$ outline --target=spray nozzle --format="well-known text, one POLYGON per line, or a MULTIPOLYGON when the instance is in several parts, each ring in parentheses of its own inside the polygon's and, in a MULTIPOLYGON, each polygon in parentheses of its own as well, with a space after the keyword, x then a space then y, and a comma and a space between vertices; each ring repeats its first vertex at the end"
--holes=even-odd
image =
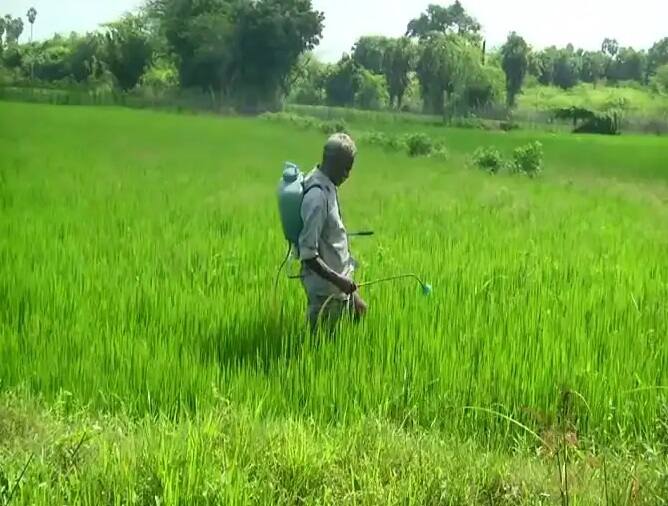
POLYGON ((422 291, 424 296, 429 296, 432 294, 433 290, 433 288, 431 284, 424 284, 424 283, 420 286, 422 286, 422 291))

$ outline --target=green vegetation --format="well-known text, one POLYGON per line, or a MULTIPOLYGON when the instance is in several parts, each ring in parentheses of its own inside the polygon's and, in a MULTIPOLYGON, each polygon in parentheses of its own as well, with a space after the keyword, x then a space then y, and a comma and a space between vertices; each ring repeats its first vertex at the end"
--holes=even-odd
POLYGON ((506 164, 498 150, 493 147, 480 147, 474 152, 472 161, 476 167, 484 171, 495 174, 501 171, 506 164))
MULTIPOLYGON (((176 422, 164 419, 92 416, 81 412, 67 413, 68 397, 64 395, 53 409, 33 401, 6 395, 0 398, 0 456, 0 487, 11 480, 9 492, 0 493, 0 498, 6 499, 26 462, 31 462, 11 504, 49 505, 56 503, 97 504, 260 504, 265 505, 318 504, 473 504, 556 504, 561 494, 557 469, 552 463, 558 441, 549 438, 537 451, 516 450, 512 455, 500 454, 476 443, 417 429, 409 430, 377 420, 355 420, 344 426, 321 426, 311 422, 288 418, 262 420, 221 400, 214 410, 176 422), (27 460, 36 451, 40 457, 27 460)), ((630 497, 634 504, 660 504, 666 496, 666 457, 656 454, 638 462, 631 453, 615 454, 603 451, 591 456, 571 446, 569 497, 581 504, 599 504, 606 495, 610 504, 622 504, 630 497)))
MULTIPOLYGON (((585 51, 570 45, 536 50, 514 31, 500 48, 488 48, 481 26, 458 0, 448 6, 429 5, 423 14, 408 22, 403 37, 363 36, 333 65, 317 61, 311 53, 322 37, 324 14, 314 9, 311 0, 263 0, 248 3, 231 0, 148 0, 135 11, 88 34, 58 35, 47 41, 21 43, 25 21, 8 15, 0 20, 0 97, 57 103, 114 104, 206 109, 211 111, 253 113, 280 110, 286 103, 315 106, 352 107, 374 111, 390 110, 435 115, 451 124, 482 118, 516 124, 552 124, 555 109, 586 108, 594 115, 610 115, 611 108, 622 112, 618 130, 662 134, 668 132, 668 37, 644 51, 622 46, 614 39, 604 39, 600 51, 585 51)), ((34 8, 25 15, 32 28, 39 18, 34 8)), ((591 133, 601 133, 599 128, 589 128, 591 133)))
POLYGON ((657 137, 604 137, 454 129, 438 125, 350 119, 346 126, 353 134, 376 131, 375 137, 414 134, 449 149, 450 158, 416 157, 364 143, 351 181, 341 189, 341 201, 350 230, 375 229, 375 238, 353 240, 361 282, 413 271, 435 287, 427 300, 411 281, 365 288, 372 312, 362 326, 343 328, 335 341, 306 336, 302 288, 284 277, 273 294, 273 278, 284 251, 274 194, 284 159, 307 169, 319 160, 323 138, 321 130, 247 118, 194 117, 107 108, 71 108, 0 103, 0 325, 0 497, 6 499, 19 481, 11 504, 85 504, 352 503, 561 504, 565 495, 575 504, 630 503, 654 505, 666 500, 668 270, 665 256, 668 196, 665 139, 657 137), (517 177, 503 171, 495 177, 465 167, 478 147, 494 145, 503 158, 534 168, 540 152, 535 141, 541 142, 546 170, 537 178, 517 177))
MULTIPOLYGON (((82 86, 96 88, 102 85, 121 91, 151 96, 175 88, 194 90, 211 97, 211 108, 218 110, 224 105, 243 111, 253 111, 277 108, 300 55, 314 48, 319 41, 322 30, 323 14, 313 10, 310 0, 268 0, 252 3, 217 0, 204 2, 173 0, 149 0, 135 13, 129 14, 93 33, 65 37, 58 35, 47 41, 18 44, 22 28, 9 15, 3 23, 5 38, 0 32, 0 80, 16 86, 32 87, 53 86, 67 88, 82 86)), ((36 12, 30 12, 31 23, 35 21, 36 12)))

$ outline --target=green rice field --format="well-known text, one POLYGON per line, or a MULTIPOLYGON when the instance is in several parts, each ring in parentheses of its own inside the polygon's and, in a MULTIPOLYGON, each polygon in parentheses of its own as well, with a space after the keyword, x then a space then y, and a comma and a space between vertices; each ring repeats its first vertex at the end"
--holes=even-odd
POLYGON ((359 283, 412 272, 434 287, 430 298, 411 279, 361 288, 371 310, 362 324, 343 328, 334 340, 306 334, 305 296, 299 284, 284 274, 274 292, 274 279, 286 249, 277 212, 276 190, 285 160, 296 162, 306 171, 319 161, 325 134, 259 118, 181 115, 113 108, 64 107, 0 102, 0 502, 15 504, 668 504, 668 139, 654 136, 597 137, 543 132, 461 130, 426 124, 358 119, 348 120, 353 137, 370 130, 397 133, 423 132, 447 146, 449 159, 413 157, 361 143, 355 169, 339 195, 349 230, 375 230, 375 236, 351 239, 359 283), (477 146, 496 146, 505 155, 530 140, 540 140, 545 150, 545 170, 538 178, 480 172, 467 163, 477 146))

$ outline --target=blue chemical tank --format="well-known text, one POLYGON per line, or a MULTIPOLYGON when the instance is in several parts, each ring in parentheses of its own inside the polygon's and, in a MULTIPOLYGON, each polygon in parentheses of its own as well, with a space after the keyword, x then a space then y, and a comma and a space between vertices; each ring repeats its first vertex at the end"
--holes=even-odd
POLYGON ((286 162, 278 188, 278 201, 280 217, 285 238, 294 246, 297 247, 301 231, 303 227, 303 222, 301 216, 301 207, 304 191, 304 176, 297 165, 290 162, 286 162))

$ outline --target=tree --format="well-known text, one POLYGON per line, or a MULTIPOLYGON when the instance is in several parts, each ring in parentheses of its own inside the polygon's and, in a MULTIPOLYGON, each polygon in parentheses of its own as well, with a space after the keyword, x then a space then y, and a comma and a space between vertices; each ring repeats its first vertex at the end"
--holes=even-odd
POLYGON ((530 49, 525 40, 514 32, 509 35, 506 44, 501 48, 502 60, 502 68, 506 76, 506 81, 507 103, 509 107, 514 107, 517 96, 521 90, 528 69, 530 49))
POLYGON ((432 32, 420 41, 419 48, 419 55, 416 70, 420 83, 425 110, 432 113, 439 114, 452 113, 464 102, 466 81, 476 67, 480 65, 476 49, 471 46, 466 38, 457 35, 432 32), (449 108, 446 112, 446 102, 449 108))
POLYGON ((83 82, 99 78, 102 74, 104 70, 103 64, 104 58, 104 42, 101 36, 95 33, 91 33, 81 37, 70 37, 71 49, 67 59, 67 67, 72 78, 78 82, 83 82))
POLYGON ((652 83, 656 91, 660 93, 668 94, 668 64, 664 64, 656 69, 655 74, 652 78, 652 83))
POLYGON ((662 66, 668 64, 668 36, 653 45, 648 52, 647 61, 648 73, 652 74, 656 73, 657 69, 662 66))
POLYGON ((497 103, 503 98, 505 87, 505 74, 499 67, 491 65, 485 65, 483 66, 473 67, 471 72, 467 79, 464 94, 464 102, 468 108, 475 110, 479 110, 497 103))
POLYGON ((5 24, 4 22, 6 44, 9 46, 13 45, 17 45, 24 28, 24 24, 22 18, 13 18, 7 14, 5 17, 5 24))
POLYGON ((375 36, 360 38, 353 48, 352 57, 355 63, 375 74, 384 75, 390 97, 390 105, 396 104, 400 108, 405 92, 410 80, 409 72, 414 68, 416 53, 415 46, 409 37, 394 39, 384 37, 375 36))
POLYGON ((540 84, 547 86, 554 83, 554 73, 555 63, 559 55, 559 51, 556 47, 552 46, 538 53, 533 53, 530 55, 529 72, 537 78, 540 84))
POLYGON ((376 75, 365 69, 360 69, 358 89, 355 95, 354 103, 356 107, 363 109, 378 110, 385 108, 389 102, 389 94, 386 80, 383 75, 376 75))
POLYGON ((615 59, 612 63, 608 71, 608 78, 614 81, 625 81, 634 80, 642 83, 646 81, 647 57, 646 53, 625 47, 620 49, 615 59))
POLYGON ((575 86, 578 82, 580 74, 580 64, 579 59, 573 50, 573 47, 569 45, 567 48, 559 50, 554 61, 553 74, 553 83, 563 89, 569 89, 575 86))
POLYGON ((105 60, 118 83, 123 90, 129 90, 135 87, 150 64, 153 53, 152 34, 144 16, 128 14, 118 21, 105 25, 108 30, 105 35, 105 41, 106 49, 105 60))
POLYGON ((33 34, 34 24, 37 16, 37 12, 35 8, 31 7, 28 11, 27 13, 27 17, 31 26, 31 30, 30 41, 31 43, 33 40, 33 34))
POLYGON ((329 70, 328 65, 319 62, 312 54, 308 53, 301 56, 297 65, 293 68, 292 75, 290 79, 290 100, 299 104, 314 105, 324 105, 326 96, 325 93, 325 84, 329 70))
POLYGON ((149 11, 159 24, 172 51, 178 56, 180 80, 184 86, 196 86, 235 101, 239 106, 252 108, 264 101, 276 102, 279 93, 288 91, 290 73, 302 53, 312 50, 319 41, 322 30, 323 14, 312 9, 311 0, 261 0, 250 2, 227 0, 152 0, 149 4, 149 11))
POLYGON ((605 77, 608 64, 608 57, 602 52, 597 51, 593 52, 583 52, 582 59, 581 73, 580 77, 583 82, 592 83, 596 84, 605 77))
POLYGON ((238 48, 235 60, 242 83, 239 89, 252 104, 257 99, 271 98, 279 92, 287 93, 289 74, 302 53, 313 50, 320 40, 324 18, 323 14, 312 10, 311 0, 263 0, 242 5, 237 31, 238 48), (245 93, 250 89, 250 94, 245 93))
POLYGON ((3 39, 5 31, 6 22, 5 18, 0 17, 0 56, 2 55, 3 51, 3 39))
POLYGON ((332 68, 326 79, 325 88, 327 102, 329 106, 349 107, 353 106, 355 101, 355 97, 360 87, 360 68, 350 56, 344 55, 340 61, 332 68))
POLYGON ((149 90, 154 97, 163 94, 167 90, 177 88, 179 84, 178 79, 178 71, 173 61, 163 57, 157 56, 146 69, 145 73, 141 77, 139 82, 144 90, 149 90))
POLYGON ((387 82, 389 94, 389 99, 391 107, 396 102, 397 109, 401 109, 405 93, 410 81, 410 73, 414 67, 417 54, 416 48, 412 41, 406 37, 391 40, 386 51, 383 69, 387 82))
POLYGON ((607 55, 612 59, 616 57, 619 50, 619 44, 616 39, 605 38, 602 44, 602 52, 607 55))
POLYGON ((380 36, 366 36, 360 38, 353 48, 352 56, 356 63, 375 74, 383 74, 385 66, 385 58, 392 39, 380 36))
POLYGON ((37 49, 34 61, 34 77, 41 80, 48 81, 58 81, 67 78, 70 74, 70 56, 72 52, 73 46, 69 41, 61 37, 57 36, 49 40, 42 43, 37 49))
POLYGON ((407 27, 406 35, 411 37, 424 38, 431 32, 452 33, 478 40, 481 27, 477 20, 469 15, 458 0, 448 7, 443 7, 438 5, 430 4, 425 12, 419 17, 410 21, 407 27))

